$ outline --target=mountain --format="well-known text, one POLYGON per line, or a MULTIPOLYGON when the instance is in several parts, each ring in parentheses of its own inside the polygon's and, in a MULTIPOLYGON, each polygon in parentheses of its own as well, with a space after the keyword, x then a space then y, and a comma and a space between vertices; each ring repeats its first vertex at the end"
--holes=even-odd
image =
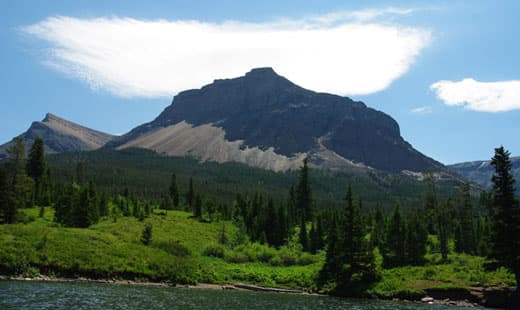
MULTIPOLYGON (((491 189, 492 185, 491 178, 494 171, 494 167, 492 166, 490 161, 476 161, 460 163, 446 166, 453 171, 457 173, 466 179, 472 182, 480 185, 487 189, 491 189)), ((520 196, 520 183, 518 183, 520 180, 520 157, 511 157, 512 165, 512 171, 513 175, 517 181, 517 188, 516 193, 520 196)))
POLYGON ((278 74, 271 68, 257 68, 238 78, 218 80, 199 89, 187 90, 175 96, 172 103, 154 120, 135 128, 128 133, 110 142, 106 146, 121 149, 136 147, 149 149, 172 156, 191 156, 203 161, 227 162, 232 161, 277 171, 291 170, 299 167, 303 158, 307 155, 312 166, 338 170, 351 169, 365 170, 372 168, 391 172, 412 171, 419 172, 430 168, 441 169, 443 165, 420 153, 401 137, 399 126, 396 121, 386 114, 368 107, 363 103, 336 95, 314 92, 298 86, 278 74))
MULTIPOLYGON (((49 154, 66 152, 94 150, 99 148, 115 137, 115 136, 88 128, 63 119, 48 112, 41 122, 33 122, 27 131, 20 135, 24 139, 27 151, 37 137, 41 137, 44 141, 45 152, 49 154)), ((14 142, 11 141, 0 146, 0 159, 6 158, 6 149, 14 142)))

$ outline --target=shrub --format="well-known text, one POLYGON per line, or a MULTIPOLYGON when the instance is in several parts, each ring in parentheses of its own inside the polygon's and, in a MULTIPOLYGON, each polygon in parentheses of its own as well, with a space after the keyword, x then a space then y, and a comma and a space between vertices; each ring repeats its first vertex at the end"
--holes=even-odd
POLYGON ((204 256, 208 256, 220 258, 224 258, 225 256, 225 248, 220 245, 213 244, 208 246, 204 249, 203 254, 204 256))

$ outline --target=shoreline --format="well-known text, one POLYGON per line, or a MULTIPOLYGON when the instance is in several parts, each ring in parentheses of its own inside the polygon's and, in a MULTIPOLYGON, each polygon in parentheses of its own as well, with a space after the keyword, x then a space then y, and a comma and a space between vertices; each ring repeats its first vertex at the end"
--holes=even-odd
MULTIPOLYGON (((0 281, 15 281, 38 282, 65 283, 83 283, 106 284, 136 286, 175 288, 200 289, 211 290, 225 290, 274 293, 313 296, 333 297, 346 298, 328 294, 304 291, 304 290, 267 287, 241 283, 227 284, 198 283, 196 284, 178 284, 163 282, 156 282, 113 279, 93 279, 82 277, 75 278, 53 277, 42 275, 35 277, 12 276, 0 275, 0 281)), ((467 299, 451 299, 434 293, 415 300, 408 299, 395 296, 380 296, 374 295, 370 297, 358 297, 352 296, 351 298, 371 299, 390 300, 398 302, 408 302, 422 304, 434 304, 477 308, 482 307, 491 307, 487 304, 482 302, 470 301, 467 299)), ((501 308, 500 304, 491 306, 501 308)))

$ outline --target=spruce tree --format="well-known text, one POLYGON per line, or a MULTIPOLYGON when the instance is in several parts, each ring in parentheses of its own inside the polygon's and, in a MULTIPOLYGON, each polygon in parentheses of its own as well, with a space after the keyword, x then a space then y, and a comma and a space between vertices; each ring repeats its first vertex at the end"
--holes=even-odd
POLYGON ((193 179, 191 178, 190 177, 188 190, 186 194, 186 203, 191 210, 193 210, 195 197, 195 193, 193 183, 193 179))
POLYGON ((298 185, 296 191, 296 203, 297 211, 302 218, 306 222, 312 220, 313 212, 313 203, 312 192, 309 175, 308 162, 307 157, 303 161, 303 165, 300 171, 300 175, 298 185))
POLYGON ((337 223, 335 217, 334 215, 330 225, 329 230, 327 238, 327 246, 325 262, 320 272, 320 281, 323 283, 330 280, 335 281, 338 277, 340 273, 342 267, 341 256, 341 248, 339 243, 337 223))
POLYGON ((318 237, 316 224, 314 220, 311 224, 311 228, 309 232, 309 251, 313 254, 314 254, 318 251, 319 243, 318 237))
POLYGON ((200 195, 197 194, 194 200, 195 200, 194 205, 194 217, 200 219, 202 219, 202 200, 200 196, 200 195))
POLYGON ((7 222, 6 217, 7 212, 8 214, 8 194, 9 194, 8 190, 7 179, 4 170, 0 168, 0 218, 1 222, 7 222))
POLYGON ((399 204, 397 204, 389 220, 385 238, 385 244, 383 248, 383 253, 384 262, 385 266, 392 267, 398 266, 402 265, 406 263, 405 243, 406 233, 406 229, 404 221, 402 217, 399 204))
POLYGON ((436 209, 437 231, 438 236, 439 240, 440 248, 441 255, 443 260, 448 260, 448 254, 449 250, 448 245, 449 231, 449 227, 451 219, 449 213, 452 208, 452 203, 451 199, 447 199, 442 201, 438 205, 436 209))
POLYGON ((141 241, 144 245, 148 245, 151 243, 152 237, 152 224, 148 223, 147 223, 144 228, 141 235, 141 241))
POLYGON ((169 191, 171 198, 172 198, 174 207, 179 207, 179 194, 177 185, 176 180, 176 175, 174 174, 172 174, 171 181, 169 189, 169 191))
POLYGON ((518 290, 520 293, 520 206, 518 201, 515 197, 515 180, 511 172, 512 166, 510 158, 510 153, 501 146, 495 149, 495 153, 491 163, 495 169, 492 179, 493 187, 493 217, 492 248, 491 257, 497 260, 499 264, 510 269, 515 275, 518 290))
POLYGON ((26 169, 27 175, 33 179, 34 183, 34 191, 33 193, 34 201, 39 204, 41 203, 40 199, 42 190, 41 186, 41 182, 45 172, 46 167, 44 153, 44 143, 41 138, 37 138, 32 145, 29 151, 28 159, 26 169))
POLYGON ((303 216, 302 216, 300 225, 299 234, 299 242, 302 247, 303 252, 304 251, 308 251, 309 247, 309 241, 307 232, 306 223, 303 216))
POLYGON ((470 254, 474 254, 476 246, 474 232, 473 213, 470 194, 470 187, 469 183, 465 183, 460 190, 460 195, 458 205, 458 222, 456 235, 455 242, 456 247, 459 252, 470 254))
POLYGON ((428 237, 428 232, 423 220, 417 212, 413 212, 409 217, 407 223, 405 246, 406 262, 410 264, 415 265, 421 264, 424 260, 424 256, 426 253, 426 249, 428 237))
POLYGON ((7 223, 13 223, 16 221, 17 209, 31 206, 32 186, 31 181, 27 176, 25 168, 25 146, 22 137, 18 137, 13 140, 13 142, 6 150, 8 157, 7 161, 5 165, 7 180, 7 206, 4 215, 4 221, 7 223))

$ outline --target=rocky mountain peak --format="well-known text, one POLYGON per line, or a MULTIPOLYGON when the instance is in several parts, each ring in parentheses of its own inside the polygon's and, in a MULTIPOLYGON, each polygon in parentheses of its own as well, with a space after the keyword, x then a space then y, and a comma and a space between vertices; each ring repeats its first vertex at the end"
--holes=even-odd
POLYGON ((279 170, 291 169, 301 156, 307 155, 314 166, 339 168, 347 166, 368 167, 389 171, 421 171, 431 168, 440 168, 441 164, 421 154, 402 138, 397 122, 385 113, 367 107, 363 103, 337 95, 315 92, 302 88, 276 73, 271 67, 253 69, 241 77, 218 80, 199 89, 184 91, 175 96, 172 103, 153 121, 136 128, 108 145, 115 148, 140 147, 152 149, 166 154, 195 156, 203 160, 238 161, 261 167, 270 167, 267 163, 277 159, 279 170))

